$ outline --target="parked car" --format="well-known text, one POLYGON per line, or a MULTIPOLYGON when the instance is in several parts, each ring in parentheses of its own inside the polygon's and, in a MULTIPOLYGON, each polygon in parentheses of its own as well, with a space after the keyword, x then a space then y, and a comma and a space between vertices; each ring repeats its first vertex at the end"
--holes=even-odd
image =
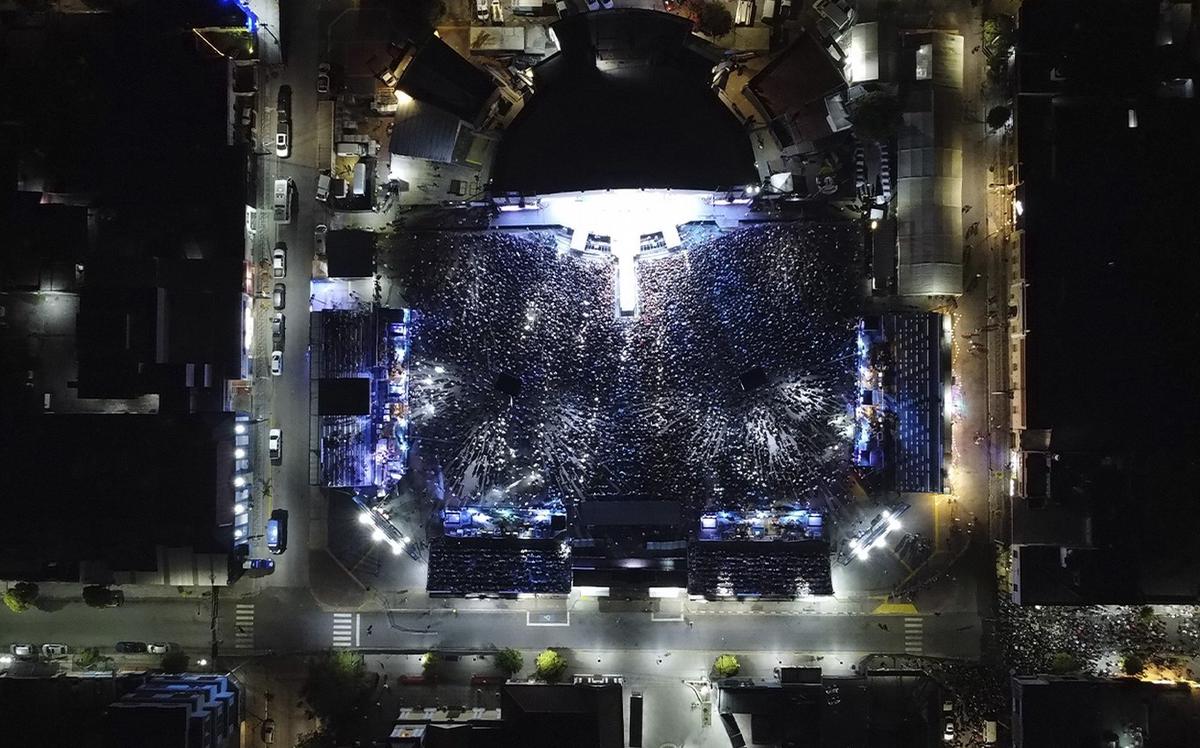
POLYGON ((317 93, 322 95, 328 93, 330 89, 330 64, 322 62, 318 65, 317 78, 317 93))
POLYGON ((272 275, 276 278, 282 278, 286 276, 287 253, 287 244, 281 241, 276 244, 272 254, 272 275))
POLYGON ((482 22, 487 22, 489 19, 489 0, 476 0, 476 19, 482 22))
POLYGON ((587 6, 589 11, 595 11, 599 10, 599 0, 585 0, 587 6))
POLYGON ((327 201, 331 185, 331 176, 326 170, 318 174, 318 177, 315 198, 318 201, 324 202, 327 201))
POLYGON ((285 284, 281 283, 275 283, 273 291, 273 305, 276 310, 282 310, 285 308, 286 294, 285 284))
POLYGON ((280 158, 288 158, 290 155, 290 142, 291 126, 290 122, 280 120, 277 125, 276 140, 276 155, 280 158))
POLYGON ((69 652, 69 648, 66 644, 52 643, 42 644, 41 651, 43 656, 47 658, 52 658, 66 656, 69 652))
MULTIPOLYGON (((325 253, 326 247, 326 235, 329 227, 325 224, 319 224, 314 227, 314 250, 316 254, 321 255, 325 253)), ((338 181, 344 184, 343 180, 338 181)))
POLYGON ((243 560, 243 569, 247 571, 259 572, 258 576, 272 573, 275 568, 275 561, 272 559, 263 559, 247 558, 243 560))
POLYGON ((282 436, 282 431, 278 428, 273 428, 269 430, 268 444, 269 460, 276 462, 281 460, 282 436))
POLYGON ((602 7, 606 9, 614 9, 614 0, 599 0, 602 7))
POLYGON ((816 0, 812 6, 818 15, 828 20, 838 32, 844 31, 856 21, 855 11, 846 0, 816 0))
POLYGON ((116 652, 121 653, 144 653, 147 649, 146 643, 134 641, 120 641, 116 643, 115 648, 116 652))
POLYGON ((942 736, 944 741, 948 743, 954 741, 956 736, 955 731, 955 724, 953 715, 947 714, 943 716, 943 731, 942 736))
POLYGON ((738 0, 735 8, 734 19, 734 24, 738 26, 748 26, 754 23, 754 3, 749 0, 738 0))
POLYGON ((15 643, 11 645, 10 650, 11 654, 18 657, 30 657, 35 655, 36 650, 34 644, 15 643))
POLYGON ((280 376, 282 373, 282 351, 278 350, 273 350, 270 359, 270 371, 273 376, 280 376))
POLYGON ((161 655, 166 654, 171 650, 171 644, 167 643, 152 643, 148 645, 147 650, 149 654, 161 655))
POLYGON ((284 336, 285 328, 285 315, 282 313, 277 313, 272 315, 271 319, 272 333, 274 337, 282 338, 284 336))
POLYGON ((269 744, 274 744, 275 726, 275 722, 271 717, 263 721, 261 728, 261 738, 264 743, 269 744))
POLYGON ((290 120, 291 108, 291 97, 292 93, 290 85, 280 85, 277 97, 277 112, 285 119, 290 120))
POLYGON ((271 514, 266 525, 264 533, 268 550, 272 553, 278 555, 286 551, 287 543, 287 527, 288 511, 276 508, 271 514))

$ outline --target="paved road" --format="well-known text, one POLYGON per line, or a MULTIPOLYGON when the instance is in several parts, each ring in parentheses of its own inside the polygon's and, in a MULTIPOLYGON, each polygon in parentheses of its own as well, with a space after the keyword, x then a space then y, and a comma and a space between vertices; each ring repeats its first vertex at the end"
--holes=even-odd
POLYGON ((93 646, 111 652, 116 641, 127 640, 150 642, 173 642, 202 656, 207 653, 210 640, 211 609, 208 600, 190 599, 127 602, 123 607, 111 609, 93 609, 80 602, 67 603, 60 609, 50 612, 32 609, 18 615, 5 610, 0 611, 0 643, 6 650, 8 642, 25 642, 39 644, 51 642, 64 643, 75 649, 93 646))
MULTIPOLYGON (((292 152, 287 159, 265 156, 264 185, 259 192, 262 210, 270 213, 270 186, 276 178, 293 178, 298 193, 290 224, 271 224, 272 241, 259 244, 259 250, 269 252, 276 240, 286 242, 288 248, 286 316, 283 376, 269 377, 266 360, 258 364, 255 400, 269 397, 271 425, 283 430, 284 453, 281 463, 271 467, 272 497, 262 516, 277 507, 289 512, 289 551, 277 559, 276 573, 260 583, 264 586, 303 587, 309 585, 309 545, 323 545, 324 512, 322 494, 309 483, 309 303, 315 226, 326 221, 323 207, 314 200, 318 157, 317 151, 315 78, 318 61, 316 13, 299 12, 282 15, 288 65, 275 70, 264 92, 264 104, 271 110, 260 121, 267 123, 263 135, 273 137, 275 122, 274 106, 280 85, 292 86, 292 152)), ((260 335, 270 336, 269 325, 259 324, 260 335)), ((265 455, 265 429, 262 433, 262 450, 265 455)), ((260 542, 258 554, 265 552, 260 542)))

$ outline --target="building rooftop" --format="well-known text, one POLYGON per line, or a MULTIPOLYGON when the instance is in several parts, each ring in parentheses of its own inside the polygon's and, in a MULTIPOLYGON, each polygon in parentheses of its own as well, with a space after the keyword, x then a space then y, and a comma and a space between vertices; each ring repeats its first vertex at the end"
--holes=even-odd
POLYGON ((625 741, 621 685, 596 686, 507 683, 501 691, 501 711, 509 743, 527 748, 560 748, 565 745, 574 748, 623 748, 625 741))
POLYGON ((1012 731, 1014 748, 1060 748, 1067 746, 1139 745, 1156 746, 1183 746, 1193 744, 1200 727, 1200 692, 1186 684, 1156 683, 1127 678, 1113 679, 1037 675, 1012 677, 1013 704, 1012 731))
POLYGON ((536 92, 506 130, 497 153, 493 175, 496 190, 545 194, 590 189, 667 187, 706 190, 758 182, 749 137, 711 88, 711 63, 684 44, 688 36, 688 21, 670 14, 636 9, 618 9, 610 12, 575 14, 552 24, 563 50, 533 67, 536 92))
POLYGON ((232 522, 233 414, 184 417, 141 415, 87 415, 36 415, 9 424, 0 437, 0 451, 7 456, 0 464, 0 495, 7 496, 7 520, 0 529, 0 577, 11 579, 80 581, 81 576, 98 583, 124 579, 120 573, 160 574, 160 547, 189 547, 200 553, 226 553, 231 546, 231 530, 217 525, 232 522))

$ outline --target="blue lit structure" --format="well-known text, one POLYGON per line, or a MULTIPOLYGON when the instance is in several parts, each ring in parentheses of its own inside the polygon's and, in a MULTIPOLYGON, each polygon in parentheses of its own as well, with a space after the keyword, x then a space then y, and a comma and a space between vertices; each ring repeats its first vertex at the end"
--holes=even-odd
POLYGON ((331 310, 315 312, 311 350, 313 376, 318 382, 317 436, 321 463, 320 481, 323 485, 359 489, 370 495, 387 494, 406 473, 409 451, 409 381, 408 360, 411 318, 409 310, 374 308, 369 311, 331 310))
POLYGON ((540 539, 551 538, 566 529, 566 512, 560 500, 552 500, 543 505, 530 507, 493 507, 471 506, 442 510, 443 529, 445 535, 453 537, 514 537, 526 539, 540 539))
POLYGON ((754 540, 768 541, 782 540, 820 539, 824 537, 824 517, 822 513, 805 508, 798 508, 785 511, 773 511, 759 510, 747 513, 723 510, 705 513, 700 516, 700 530, 697 539, 705 541, 754 540))

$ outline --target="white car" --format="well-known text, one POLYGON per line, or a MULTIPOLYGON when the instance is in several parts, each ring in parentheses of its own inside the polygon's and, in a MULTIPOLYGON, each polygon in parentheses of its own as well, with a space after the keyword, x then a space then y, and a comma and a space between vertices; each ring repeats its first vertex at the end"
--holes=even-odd
POLYGON ((148 653, 161 655, 166 654, 171 650, 171 645, 168 643, 150 643, 147 649, 148 653))
POLYGON ((738 0, 735 8, 734 19, 735 26, 747 26, 753 23, 754 4, 749 0, 738 0))
POLYGON ((68 645, 55 643, 48 643, 42 645, 41 651, 43 656, 47 658, 51 658, 65 656, 69 653, 68 645))
POLYGON ((280 121, 277 126, 276 143, 276 153, 279 158, 288 158, 290 155, 290 140, 291 126, 290 122, 280 121))
POLYGON ((272 315, 271 319, 272 335, 275 337, 283 337, 285 330, 285 315, 282 313, 277 313, 272 315))
POLYGON ((11 654, 18 657, 24 657, 33 656, 35 653, 35 647, 31 644, 16 643, 11 645, 10 650, 11 654))
POLYGON ((476 0, 476 17, 478 21, 485 22, 489 21, 489 0, 476 0))
POLYGON ((317 201, 326 202, 328 198, 331 185, 331 177, 328 173, 322 172, 318 176, 315 198, 317 201))
POLYGON ((269 459, 272 461, 277 461, 281 460, 282 450, 282 433, 281 429, 275 428, 269 429, 268 444, 269 459))
POLYGON ((273 251, 272 256, 272 275, 276 278, 283 278, 286 274, 286 270, 287 248, 285 242, 279 242, 273 251))
POLYGON ((321 255, 325 253, 326 249, 326 235, 328 232, 328 226, 325 224, 318 224, 314 229, 314 249, 316 254, 321 255))
POLYGON ((278 350, 274 350, 271 354, 270 363, 270 371, 273 376, 280 376, 282 373, 282 351, 278 350))

